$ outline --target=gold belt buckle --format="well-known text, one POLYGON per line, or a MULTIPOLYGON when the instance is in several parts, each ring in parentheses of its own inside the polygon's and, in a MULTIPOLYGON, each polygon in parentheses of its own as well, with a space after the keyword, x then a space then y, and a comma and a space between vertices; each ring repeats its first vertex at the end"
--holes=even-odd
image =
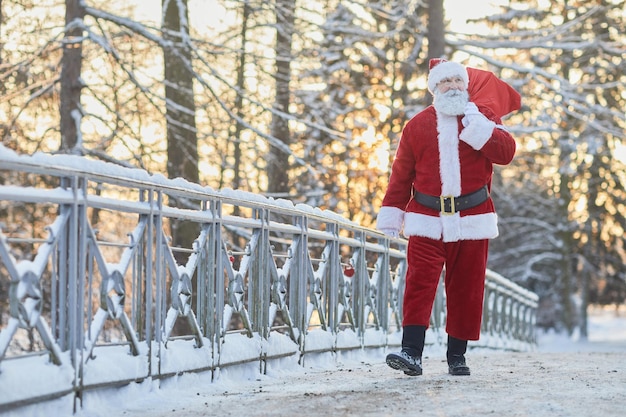
POLYGON ((455 200, 454 196, 450 195, 448 196, 440 196, 440 212, 444 215, 453 215, 456 213, 455 200), (445 211, 445 199, 450 199, 450 201, 451 211, 449 212, 445 211))

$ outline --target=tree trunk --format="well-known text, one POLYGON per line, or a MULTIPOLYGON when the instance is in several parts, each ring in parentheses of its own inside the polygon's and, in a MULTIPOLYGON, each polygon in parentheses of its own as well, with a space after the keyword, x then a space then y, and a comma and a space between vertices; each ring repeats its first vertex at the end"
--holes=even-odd
POLYGON ((79 152, 82 145, 80 138, 80 128, 82 116, 82 111, 80 102, 82 85, 81 77, 82 57, 82 41, 83 31, 81 27, 76 27, 78 22, 83 20, 85 13, 80 0, 66 0, 65 24, 67 29, 63 41, 63 48, 60 90, 60 117, 61 151, 72 153, 79 152))
POLYGON ((181 177, 195 183, 199 182, 198 165, 197 136, 195 116, 195 106, 193 90, 193 77, 191 71, 191 52, 188 45, 183 42, 181 29, 188 34, 188 27, 181 26, 181 20, 187 22, 187 1, 163 0, 163 6, 165 10, 163 28, 165 32, 164 37, 171 42, 171 47, 165 48, 164 53, 164 62, 167 128, 168 150, 168 174, 170 178, 181 177), (185 7, 182 17, 178 8, 179 2, 185 7))
MULTIPOLYGON (((292 41, 294 26, 294 20, 295 0, 279 0, 276 5, 276 70, 275 79, 276 95, 274 109, 279 112, 288 114, 290 101, 290 86, 292 51, 292 41)), ((289 166, 289 155, 275 147, 271 147, 267 164, 268 186, 267 193, 285 197, 289 191, 289 182, 288 178, 289 166)), ((287 145, 291 142, 288 120, 280 114, 272 114, 271 135, 287 145)))
MULTIPOLYGON (((443 0, 428 0, 428 16, 427 33, 428 45, 428 58, 426 63, 427 67, 430 59, 443 57, 445 54, 445 17, 443 4, 443 0)), ((432 103, 433 96, 427 93, 426 97, 428 104, 432 103)), ((425 71, 428 72, 428 66, 425 71)))
MULTIPOLYGON (((167 146, 167 173, 170 179, 180 177, 194 183, 199 183, 197 139, 193 85, 193 78, 191 70, 191 52, 188 45, 184 41, 183 34, 189 34, 189 28, 180 22, 188 22, 187 0, 163 0, 164 19, 163 24, 164 36, 170 43, 168 47, 164 48, 164 69, 166 104, 167 146), (185 10, 178 10, 179 3, 183 6, 185 10)), ((174 247, 190 248, 197 236, 198 230, 197 223, 180 221, 172 223, 172 243, 174 247)), ((184 204, 171 198, 171 205, 180 207, 184 204)))
MULTIPOLYGON (((567 223, 562 229, 562 240, 563 244, 562 251, 562 284, 561 288, 562 314, 562 319, 569 335, 573 333, 577 323, 576 316, 578 312, 574 303, 573 296, 576 289, 576 281, 574 257, 580 252, 576 250, 576 240, 574 236, 575 231, 570 224, 570 204, 573 199, 572 192, 575 188, 576 175, 570 171, 574 161, 576 150, 569 130, 565 130, 559 139, 560 164, 559 207, 561 218, 567 223)), ((576 120, 563 111, 562 118, 562 125, 572 127, 576 125, 576 120)), ((560 62, 567 63, 575 61, 571 53, 564 51, 560 62)), ((564 64, 562 68, 562 75, 565 80, 570 80, 570 65, 564 64)), ((564 7, 562 13, 565 23, 570 20, 566 11, 567 7, 564 7)))
MULTIPOLYGON (((559 197, 559 210, 562 220, 565 224, 561 229, 561 240, 563 243, 561 250, 561 262, 560 293, 559 297, 562 304, 562 320, 569 334, 573 333, 574 325, 574 319, 576 311, 572 302, 572 296, 574 285, 574 267, 572 258, 575 251, 575 244, 571 228, 569 224, 569 204, 572 200, 570 188, 571 184, 571 176, 564 173, 560 176, 559 197)), ((569 156, 566 149, 561 149, 562 157, 561 165, 566 166, 569 162, 569 156)))
POLYGON ((445 52, 445 29, 443 0, 428 0, 428 23, 427 27, 428 33, 428 59, 442 57, 445 52))
MULTIPOLYGON (((245 87, 245 76, 246 54, 247 36, 248 22, 251 11, 248 0, 244 0, 242 16, 242 25, 240 34, 241 38, 241 47, 237 72, 237 88, 234 111, 240 118, 244 116, 243 102, 245 87)), ((232 141, 234 149, 233 154, 234 159, 233 166, 233 181, 232 188, 237 189, 241 188, 241 158, 242 154, 241 147, 241 134, 243 127, 239 121, 235 121, 233 126, 232 141)))

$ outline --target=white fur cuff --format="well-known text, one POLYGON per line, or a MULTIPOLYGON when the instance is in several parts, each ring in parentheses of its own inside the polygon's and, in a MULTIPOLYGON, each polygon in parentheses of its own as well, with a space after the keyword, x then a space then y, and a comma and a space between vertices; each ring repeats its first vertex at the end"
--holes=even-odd
POLYGON ((390 229, 400 231, 403 225, 405 212, 397 207, 387 206, 383 206, 380 210, 377 219, 376 229, 380 230, 385 229, 389 230, 390 229))

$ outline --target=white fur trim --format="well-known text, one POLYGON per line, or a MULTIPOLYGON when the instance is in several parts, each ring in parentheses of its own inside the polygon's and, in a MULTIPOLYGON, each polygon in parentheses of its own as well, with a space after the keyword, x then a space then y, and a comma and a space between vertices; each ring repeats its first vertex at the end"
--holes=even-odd
POLYGON ((491 137, 496 126, 496 123, 484 117, 479 119, 472 119, 468 126, 461 130, 460 139, 467 143, 475 149, 480 150, 491 137))
POLYGON ((461 217, 459 213, 455 213, 454 215, 440 215, 441 220, 443 228, 443 238, 444 242, 453 242, 461 240, 462 238, 461 217))
POLYGON ((495 238, 499 235, 498 226, 498 218, 496 213, 492 212, 488 213, 461 217, 461 239, 466 240, 491 239, 495 238))
POLYGON ((488 213, 461 217, 458 213, 452 216, 432 216, 416 213, 409 212, 405 214, 404 236, 422 236, 434 239, 442 239, 446 242, 462 240, 470 240, 491 239, 498 236, 497 217, 496 213, 488 213))
POLYGON ((428 88, 431 93, 433 93, 438 83, 445 78, 459 76, 463 79, 466 88, 468 87, 469 79, 467 69, 462 65, 458 63, 450 61, 446 61, 434 66, 430 71, 428 77, 428 88))
POLYGON ((440 171, 442 186, 442 195, 449 196, 459 196, 461 192, 460 161, 459 150, 459 138, 457 117, 447 115, 437 112, 437 119, 438 141, 440 164, 440 171))
POLYGON ((437 240, 442 238, 442 223, 439 217, 431 216, 418 213, 407 212, 405 216, 404 235, 407 236, 422 236, 437 240))
POLYGON ((376 229, 381 230, 395 230, 399 232, 402 228, 404 220, 405 212, 397 207, 387 206, 382 206, 378 214, 377 219, 376 229))

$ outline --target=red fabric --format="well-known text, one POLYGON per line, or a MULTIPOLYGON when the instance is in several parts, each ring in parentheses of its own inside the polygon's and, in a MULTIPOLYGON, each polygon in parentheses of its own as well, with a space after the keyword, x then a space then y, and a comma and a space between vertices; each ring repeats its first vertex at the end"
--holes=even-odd
MULTIPOLYGON (((440 153, 435 108, 430 106, 412 118, 404 128, 392 167, 388 188, 382 206, 393 206, 402 210, 437 216, 436 212, 417 203, 412 199, 412 188, 431 195, 441 195, 442 183, 440 164, 440 153)), ((472 192, 491 182, 493 163, 506 165, 513 159, 516 147, 514 138, 505 130, 495 129, 492 137, 484 146, 481 152, 477 152, 463 141, 458 142, 462 194, 472 192)), ((461 212, 462 216, 485 213, 493 211, 493 203, 489 200, 480 206, 461 212)), ((479 110, 496 123, 501 123, 501 120, 490 113, 490 109, 479 106, 479 110)), ((458 121, 459 133, 462 128, 460 115, 458 121)), ((442 149, 445 153, 451 150, 442 149)))
POLYGON ((451 336, 464 340, 479 340, 481 326, 484 294, 484 287, 488 248, 488 240, 468 240, 444 243, 440 241, 412 235, 409 240, 407 251, 407 259, 410 266, 407 273, 403 305, 403 326, 418 325, 429 327, 435 295, 444 263, 446 267, 445 279, 446 305, 447 312, 446 331, 451 336))
POLYGON ((489 108, 500 118, 508 114, 521 108, 521 95, 507 83, 499 78, 491 72, 474 68, 467 67, 469 78, 468 92, 470 96, 470 100, 480 107, 481 105, 489 108))
POLYGON ((448 61, 442 58, 433 58, 429 60, 429 70, 431 70, 437 65, 443 62, 447 62, 448 61))

